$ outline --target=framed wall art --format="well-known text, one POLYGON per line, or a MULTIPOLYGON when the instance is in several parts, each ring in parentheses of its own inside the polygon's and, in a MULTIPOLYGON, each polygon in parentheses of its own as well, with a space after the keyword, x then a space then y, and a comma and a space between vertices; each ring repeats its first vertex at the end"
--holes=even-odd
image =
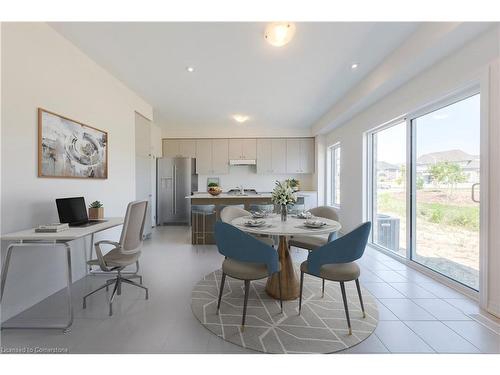
POLYGON ((108 177, 108 133, 103 131, 38 107, 38 177, 66 178, 104 179, 108 177))

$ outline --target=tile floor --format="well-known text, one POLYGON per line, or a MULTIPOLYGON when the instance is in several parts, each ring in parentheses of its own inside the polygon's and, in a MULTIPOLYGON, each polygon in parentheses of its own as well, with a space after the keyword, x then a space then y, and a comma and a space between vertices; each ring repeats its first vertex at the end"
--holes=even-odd
MULTIPOLYGON (((115 302, 115 316, 108 317, 105 291, 89 298, 87 309, 82 309, 81 298, 84 293, 103 283, 103 276, 89 276, 74 283, 73 296, 75 307, 75 321, 70 333, 64 334, 58 331, 40 330, 7 330, 1 332, 1 346, 6 347, 27 347, 66 348, 72 353, 254 353, 219 338, 201 326, 191 312, 190 305, 191 288, 204 275, 219 267, 222 259, 214 245, 190 245, 190 233, 187 227, 161 227, 153 232, 153 238, 145 242, 141 265, 144 281, 150 289, 150 300, 145 302, 143 292, 135 288, 124 286, 123 293, 115 302)), ((379 308, 379 324, 374 334, 358 345, 342 353, 500 353, 500 327, 483 315, 476 303, 457 292, 375 250, 368 249, 360 262, 362 268, 361 281, 365 288, 376 298, 379 308)), ((64 316, 64 293, 58 292, 14 318, 13 321, 55 320, 64 316)), ((292 249, 292 255, 298 263, 307 256, 307 252, 299 249, 292 249)))

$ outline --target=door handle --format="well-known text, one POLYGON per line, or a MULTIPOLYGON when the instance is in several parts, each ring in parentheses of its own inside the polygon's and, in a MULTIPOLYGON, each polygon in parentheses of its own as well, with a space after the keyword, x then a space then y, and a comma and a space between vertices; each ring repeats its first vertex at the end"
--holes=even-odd
POLYGON ((480 199, 476 199, 476 194, 475 194, 477 185, 478 186, 480 186, 480 183, 473 183, 471 189, 471 198, 473 202, 480 203, 480 199))

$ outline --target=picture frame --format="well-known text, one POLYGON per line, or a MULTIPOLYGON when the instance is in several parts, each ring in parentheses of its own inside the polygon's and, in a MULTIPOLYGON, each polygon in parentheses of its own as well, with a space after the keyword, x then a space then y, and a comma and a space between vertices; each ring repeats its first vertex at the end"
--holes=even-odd
POLYGON ((42 108, 38 108, 38 177, 49 178, 104 179, 108 179, 108 160, 109 138, 107 132, 42 108))

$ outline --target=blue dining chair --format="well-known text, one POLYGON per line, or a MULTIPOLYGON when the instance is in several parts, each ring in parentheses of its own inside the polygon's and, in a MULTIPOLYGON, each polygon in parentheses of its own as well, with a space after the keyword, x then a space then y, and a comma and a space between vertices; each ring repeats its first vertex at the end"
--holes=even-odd
POLYGON ((250 235, 229 224, 219 221, 215 225, 215 239, 219 252, 226 257, 222 265, 222 277, 217 307, 217 315, 219 312, 226 276, 244 281, 245 291, 243 312, 241 328, 244 329, 250 284, 250 281, 266 278, 277 272, 278 274, 281 312, 283 312, 283 306, 281 296, 281 284, 280 265, 277 251, 272 247, 262 242, 250 235))
POLYGON ((309 255, 306 261, 301 264, 299 307, 299 315, 301 311, 302 299, 304 273, 328 280, 339 282, 350 336, 352 333, 344 282, 355 281, 362 311, 364 319, 366 317, 362 297, 359 281, 360 267, 354 262, 361 258, 364 253, 371 227, 371 222, 366 222, 347 234, 312 251, 309 255))

